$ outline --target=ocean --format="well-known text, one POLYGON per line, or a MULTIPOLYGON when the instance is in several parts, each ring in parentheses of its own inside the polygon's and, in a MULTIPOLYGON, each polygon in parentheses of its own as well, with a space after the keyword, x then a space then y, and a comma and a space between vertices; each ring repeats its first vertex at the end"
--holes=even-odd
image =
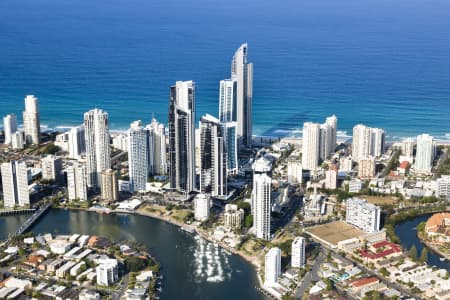
POLYGON ((162 122, 167 123, 169 86, 179 79, 196 81, 197 118, 206 113, 218 115, 219 80, 230 77, 230 62, 235 50, 244 42, 249 43, 249 58, 254 64, 254 99, 253 103, 254 135, 295 136, 301 134, 302 123, 306 121, 323 122, 326 115, 335 114, 339 117, 338 127, 341 138, 350 135, 352 127, 358 123, 385 129, 390 140, 428 132, 439 139, 450 139, 450 1, 444 0, 319 0, 315 1, 205 0, 184 1, 180 0, 1 0, 0 5, 0 114, 17 113, 20 122, 25 94, 35 94, 40 100, 41 123, 51 128, 81 124, 83 112, 95 107, 102 108, 110 114, 110 127, 116 130, 126 129, 132 121, 140 119, 147 124, 153 115, 162 122))

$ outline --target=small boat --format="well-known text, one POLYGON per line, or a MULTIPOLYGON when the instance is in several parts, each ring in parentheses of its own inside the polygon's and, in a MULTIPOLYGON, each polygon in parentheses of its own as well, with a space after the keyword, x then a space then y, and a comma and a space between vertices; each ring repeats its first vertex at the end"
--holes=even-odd
POLYGON ((441 256, 440 261, 445 261, 447 259, 443 257, 442 258, 441 256))

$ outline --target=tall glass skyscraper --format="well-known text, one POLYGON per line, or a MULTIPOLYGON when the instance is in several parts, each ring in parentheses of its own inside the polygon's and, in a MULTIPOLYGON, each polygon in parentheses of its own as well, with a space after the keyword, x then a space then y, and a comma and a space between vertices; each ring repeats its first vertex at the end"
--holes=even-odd
POLYGON ((195 163, 195 83, 192 81, 177 81, 175 85, 170 88, 169 107, 169 166, 170 188, 180 191, 190 192, 195 189, 196 176, 195 163))
POLYGON ((236 120, 232 120, 237 122, 237 134, 239 142, 242 146, 250 147, 252 142, 252 107, 253 85, 253 64, 247 61, 248 48, 248 44, 242 44, 234 54, 231 65, 231 80, 236 82, 236 120))

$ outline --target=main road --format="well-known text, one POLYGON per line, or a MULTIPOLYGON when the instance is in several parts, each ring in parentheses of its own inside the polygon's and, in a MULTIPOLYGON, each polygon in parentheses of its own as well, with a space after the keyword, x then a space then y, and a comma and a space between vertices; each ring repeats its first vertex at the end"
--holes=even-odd
POLYGON ((301 299, 307 289, 313 280, 314 281, 318 281, 320 278, 318 272, 325 258, 326 257, 323 248, 318 255, 311 269, 311 271, 306 274, 301 283, 296 289, 294 295, 295 299, 301 299))

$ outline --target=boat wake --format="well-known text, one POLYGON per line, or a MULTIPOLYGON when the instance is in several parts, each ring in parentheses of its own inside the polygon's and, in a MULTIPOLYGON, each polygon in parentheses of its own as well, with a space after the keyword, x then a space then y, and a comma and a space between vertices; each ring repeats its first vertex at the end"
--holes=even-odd
POLYGON ((197 243, 194 250, 194 259, 193 263, 194 275, 194 279, 196 283, 205 282, 222 282, 231 279, 231 269, 228 258, 223 249, 203 239, 196 239, 197 243))

